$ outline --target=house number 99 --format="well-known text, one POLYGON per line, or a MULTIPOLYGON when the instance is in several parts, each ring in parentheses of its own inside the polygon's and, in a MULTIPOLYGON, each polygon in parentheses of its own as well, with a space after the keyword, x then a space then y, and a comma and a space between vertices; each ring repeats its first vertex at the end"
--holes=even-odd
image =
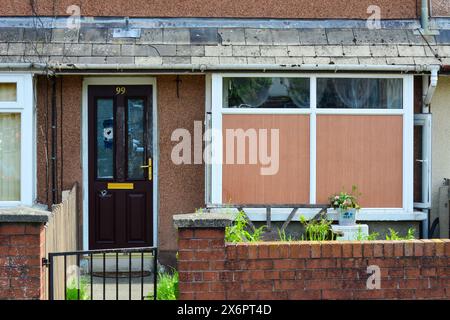
POLYGON ((116 92, 116 95, 122 95, 126 93, 126 88, 122 86, 121 87, 119 86, 115 88, 116 92))

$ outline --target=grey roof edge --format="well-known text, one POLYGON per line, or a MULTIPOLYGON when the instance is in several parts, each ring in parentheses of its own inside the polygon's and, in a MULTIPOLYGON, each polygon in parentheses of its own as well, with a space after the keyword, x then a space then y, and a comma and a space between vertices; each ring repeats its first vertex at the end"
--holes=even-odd
POLYGON ((231 225, 235 219, 236 215, 235 213, 213 212, 207 212, 203 213, 183 214, 173 215, 173 223, 176 228, 224 228, 231 225))
POLYGON ((135 70, 182 70, 206 72, 209 71, 233 71, 240 70, 263 71, 330 71, 334 72, 343 71, 373 71, 396 72, 428 72, 438 70, 442 66, 439 64, 413 65, 402 64, 382 65, 356 64, 297 64, 293 65, 287 64, 238 64, 234 65, 226 64, 203 64, 199 65, 189 64, 175 64, 171 65, 167 64, 56 64, 22 63, 0 63, 0 69, 15 69, 30 70, 35 69, 43 71, 50 69, 54 71, 70 70, 74 71, 93 70, 108 70, 112 71, 135 70))
POLYGON ((19 207, 0 208, 0 223, 44 223, 48 222, 50 217, 52 213, 41 209, 36 207, 18 206, 19 207))
MULTIPOLYGON (((80 22, 81 27, 108 28, 120 27, 137 28, 278 28, 282 29, 289 28, 367 28, 367 19, 267 19, 257 18, 253 19, 243 18, 151 18, 139 17, 135 18, 117 17, 81 17, 80 22)), ((0 21, 0 27, 36 28, 36 24, 39 28, 67 28, 68 17, 41 17, 37 18, 29 16, 27 17, 3 17, 0 21)), ((416 19, 395 19, 391 20, 380 20, 381 28, 417 29, 420 28, 420 21, 416 19)), ((431 28, 440 28, 448 26, 448 18, 437 18, 431 20, 431 28)))

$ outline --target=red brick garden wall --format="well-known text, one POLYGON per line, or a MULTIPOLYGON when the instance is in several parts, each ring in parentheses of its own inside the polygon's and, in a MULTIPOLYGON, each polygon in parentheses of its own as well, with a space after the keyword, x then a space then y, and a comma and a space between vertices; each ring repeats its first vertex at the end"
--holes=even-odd
POLYGON ((179 263, 178 261, 180 299, 337 299, 450 299, 450 240, 375 241, 357 242, 275 242, 228 244, 224 242, 224 228, 179 228, 179 263), (372 265, 378 266, 380 270, 380 289, 367 289, 367 283, 371 275, 367 268, 372 265))
POLYGON ((44 290, 44 270, 42 266, 42 259, 45 253, 45 239, 44 225, 41 223, 0 223, 0 300, 5 299, 39 299, 43 298, 44 290))

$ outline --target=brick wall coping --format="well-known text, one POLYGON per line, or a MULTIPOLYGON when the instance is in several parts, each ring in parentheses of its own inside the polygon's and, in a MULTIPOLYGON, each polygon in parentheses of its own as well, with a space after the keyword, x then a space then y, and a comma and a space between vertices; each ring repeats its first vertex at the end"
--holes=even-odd
POLYGON ((18 206, 19 207, 0 208, 0 223, 47 223, 52 212, 46 211, 36 207, 18 206))
POLYGON ((288 242, 274 241, 247 243, 224 243, 229 257, 236 256, 232 254, 239 252, 242 258, 242 253, 245 252, 244 257, 249 258, 289 258, 298 257, 311 259, 330 258, 370 258, 375 257, 426 256, 432 257, 441 256, 450 256, 450 239, 416 239, 412 240, 395 240, 353 241, 344 240, 340 241, 294 241, 288 242))
POLYGON ((231 225, 234 222, 236 215, 235 213, 222 213, 208 212, 206 213, 180 214, 173 216, 174 226, 177 228, 224 228, 231 225))

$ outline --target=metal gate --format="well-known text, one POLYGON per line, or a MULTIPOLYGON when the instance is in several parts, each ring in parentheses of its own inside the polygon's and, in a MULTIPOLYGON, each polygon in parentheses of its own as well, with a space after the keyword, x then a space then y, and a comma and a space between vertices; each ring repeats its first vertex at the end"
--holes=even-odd
POLYGON ((48 260, 44 260, 44 265, 48 266, 48 300, 156 300, 157 294, 157 247, 143 247, 141 248, 128 248, 48 253, 48 260))

